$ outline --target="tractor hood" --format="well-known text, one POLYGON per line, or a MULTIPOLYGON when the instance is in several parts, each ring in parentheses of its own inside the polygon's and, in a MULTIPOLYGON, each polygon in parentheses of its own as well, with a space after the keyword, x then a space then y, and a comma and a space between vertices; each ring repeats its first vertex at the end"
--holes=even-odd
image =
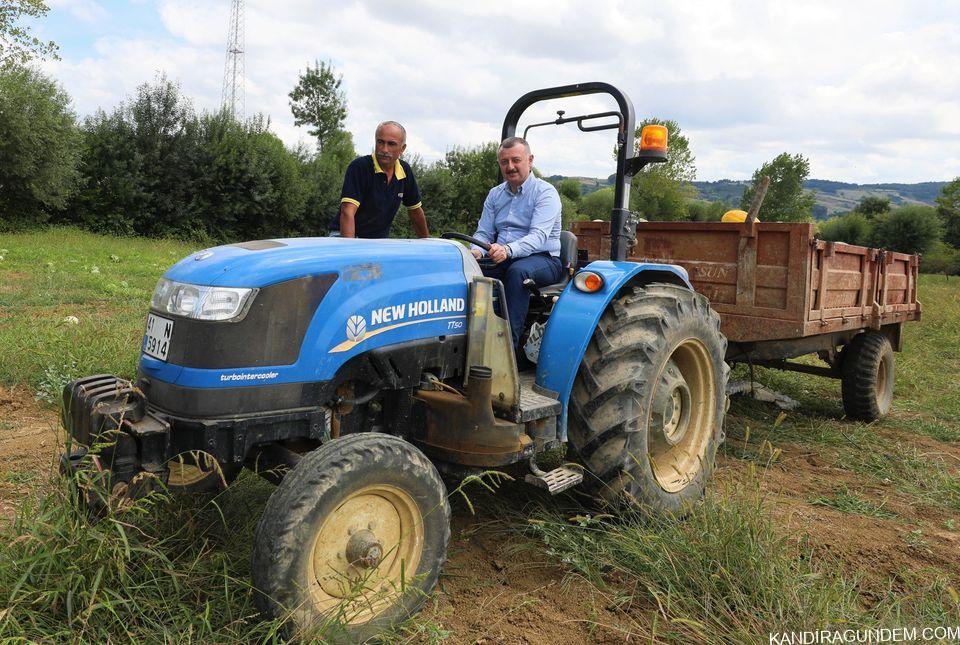
POLYGON ((367 280, 380 278, 385 270, 390 278, 412 273, 462 271, 466 278, 479 273, 476 263, 464 247, 456 242, 434 238, 420 240, 392 239, 296 238, 254 241, 216 247, 197 252, 178 262, 165 273, 164 278, 199 285, 259 288, 304 276, 334 273, 347 280, 367 280))

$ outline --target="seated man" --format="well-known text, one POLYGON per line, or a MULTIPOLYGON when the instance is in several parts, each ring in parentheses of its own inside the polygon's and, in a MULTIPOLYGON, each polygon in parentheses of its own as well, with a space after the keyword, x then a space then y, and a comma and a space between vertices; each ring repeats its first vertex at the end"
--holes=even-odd
MULTIPOLYGON (((505 182, 495 187, 488 193, 474 238, 491 243, 488 255, 497 265, 491 269, 484 269, 484 274, 501 280, 504 286, 513 343, 517 347, 529 306, 529 293, 523 285, 524 280, 532 278, 538 287, 560 282, 562 275, 560 258, 561 204, 558 192, 550 183, 535 177, 531 172, 533 158, 528 143, 521 137, 511 137, 502 142, 498 151, 498 160, 505 182)), ((475 245, 471 251, 479 260, 484 253, 475 245)))

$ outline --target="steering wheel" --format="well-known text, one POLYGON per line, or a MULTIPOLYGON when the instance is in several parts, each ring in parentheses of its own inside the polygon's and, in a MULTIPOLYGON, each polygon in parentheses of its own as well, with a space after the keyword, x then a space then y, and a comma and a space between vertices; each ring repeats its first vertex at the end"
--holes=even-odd
POLYGON ((469 242, 487 251, 490 249, 490 244, 468 235, 457 232, 444 232, 440 237, 444 239, 455 239, 469 242))
MULTIPOLYGON (((444 232, 440 237, 444 239, 453 239, 465 241, 474 244, 488 252, 490 248, 490 244, 468 235, 457 232, 444 232)), ((497 265, 489 256, 485 256, 477 260, 481 269, 491 269, 497 265)))

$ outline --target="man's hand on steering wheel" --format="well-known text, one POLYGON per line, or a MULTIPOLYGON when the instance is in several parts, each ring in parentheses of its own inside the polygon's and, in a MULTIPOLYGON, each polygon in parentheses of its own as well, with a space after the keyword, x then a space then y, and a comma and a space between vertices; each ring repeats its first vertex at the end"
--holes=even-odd
POLYGON ((483 258, 484 254, 484 252, 478 249, 471 249, 471 252, 476 259, 479 260, 483 258))
POLYGON ((509 251, 506 246, 495 243, 492 243, 490 247, 488 254, 495 263, 499 264, 509 258, 509 251))

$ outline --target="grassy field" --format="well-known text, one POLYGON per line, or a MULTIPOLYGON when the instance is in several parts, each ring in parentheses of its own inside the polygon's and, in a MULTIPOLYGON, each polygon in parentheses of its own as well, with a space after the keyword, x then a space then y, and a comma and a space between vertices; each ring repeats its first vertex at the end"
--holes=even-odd
MULTIPOLYGON (((960 625, 960 294, 960 281, 925 275, 921 281, 924 321, 906 326, 905 353, 897 355, 897 391, 892 415, 871 425, 843 420, 838 381, 758 369, 759 381, 800 401, 800 409, 785 414, 771 405, 737 397, 732 403, 714 485, 703 503, 682 523, 636 515, 614 518, 578 504, 576 498, 548 499, 509 483, 495 492, 471 491, 475 517, 457 495, 454 547, 441 595, 391 639, 404 641, 581 642, 767 642, 767 633, 798 629, 960 625), (511 596, 511 582, 491 593, 482 571, 529 569, 531 560, 557 570, 556 596, 511 596), (551 597, 569 619, 558 626, 545 617, 551 597), (476 546, 482 537, 499 547, 494 554, 476 546), (497 599, 460 603, 460 597, 497 599)), ((0 478, 18 490, 18 513, 0 522, 0 639, 101 642, 220 642, 277 640, 277 623, 262 622, 252 608, 249 569, 252 529, 272 488, 255 477, 243 477, 211 502, 159 495, 94 526, 68 504, 69 484, 0 464, 0 478)), ((150 293, 163 270, 195 248, 178 242, 106 238, 66 228, 0 238, 0 388, 38 399, 34 405, 51 409, 65 380, 101 371, 132 377, 150 293)), ((26 406, 4 408, 0 399, 0 434, 15 429, 26 406)))

